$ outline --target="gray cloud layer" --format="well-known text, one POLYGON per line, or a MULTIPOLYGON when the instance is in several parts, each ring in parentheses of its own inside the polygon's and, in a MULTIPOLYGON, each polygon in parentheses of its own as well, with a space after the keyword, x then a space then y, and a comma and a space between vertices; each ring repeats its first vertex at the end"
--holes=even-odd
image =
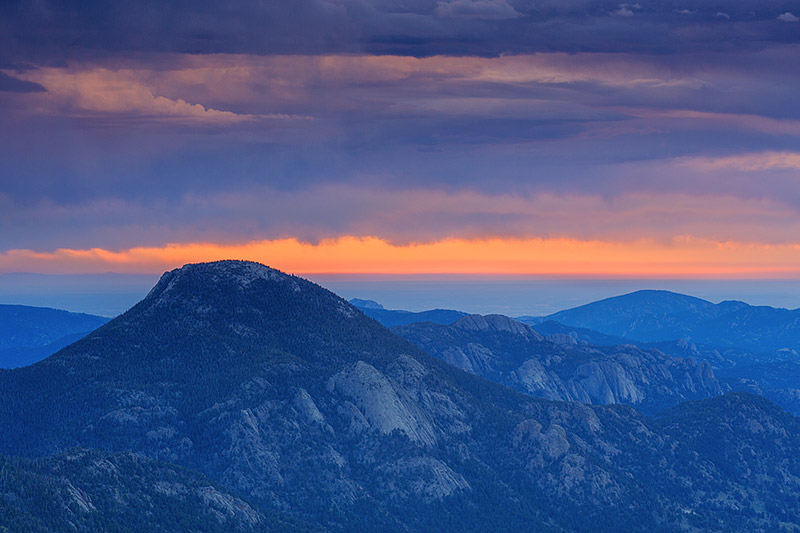
POLYGON ((150 52, 280 54, 291 53, 382 53, 405 54, 420 57, 441 54, 490 56, 505 53, 527 53, 541 51, 595 52, 599 51, 672 53, 705 50, 747 51, 763 48, 771 43, 798 43, 800 35, 789 21, 797 3, 791 0, 729 2, 724 5, 709 1, 640 1, 632 4, 609 0, 373 0, 284 0, 265 2, 234 0, 221 5, 216 0, 71 2, 11 0, 0 5, 0 46, 8 55, 33 62, 69 60, 76 53, 95 55, 150 52))
POLYGON ((399 242, 486 234, 627 238, 695 234, 710 238, 785 242, 796 229, 800 202, 794 154, 800 153, 800 108, 796 103, 800 76, 800 33, 790 16, 794 2, 665 2, 470 0, 231 2, 143 2, 3 2, 0 10, 0 249, 152 245, 174 240, 252 239, 294 236, 312 240, 344 233, 377 234, 399 242))

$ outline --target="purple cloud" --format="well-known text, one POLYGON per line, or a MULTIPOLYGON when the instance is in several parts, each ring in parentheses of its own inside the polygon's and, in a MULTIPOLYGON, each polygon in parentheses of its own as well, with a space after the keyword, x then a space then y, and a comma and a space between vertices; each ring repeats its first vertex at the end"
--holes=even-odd
POLYGON ((474 235, 613 237, 696 235, 724 239, 738 236, 780 243, 799 231, 795 158, 800 131, 798 34, 788 22, 791 2, 731 4, 720 20, 716 3, 523 0, 310 1, 253 3, 233 1, 221 12, 216 2, 144 2, 129 4, 4 3, 0 8, 0 113, 0 224, 0 249, 156 245, 174 240, 255 239, 293 236, 313 240, 344 234, 376 234, 398 242, 474 235))

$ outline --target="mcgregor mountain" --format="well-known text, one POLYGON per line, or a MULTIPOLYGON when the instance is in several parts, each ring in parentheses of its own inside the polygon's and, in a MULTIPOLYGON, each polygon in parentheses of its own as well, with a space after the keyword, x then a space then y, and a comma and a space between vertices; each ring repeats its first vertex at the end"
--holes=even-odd
POLYGON ((686 339, 696 344, 763 352, 787 349, 800 351, 800 310, 791 310, 762 306, 752 306, 740 301, 726 301, 716 304, 697 298, 667 291, 644 290, 602 300, 549 315, 546 319, 570 326, 591 329, 601 333, 625 338, 632 341, 656 342, 686 339))
MULTIPOLYGON (((35 472, 32 494, 58 493, 70 507, 73 487, 85 505, 81 524, 105 524, 98 530, 132 530, 121 510, 118 519, 98 516, 107 505, 131 503, 159 524, 155 495, 182 485, 176 504, 218 521, 217 513, 237 527, 253 518, 260 528, 296 523, 333 531, 623 531, 753 531, 800 523, 800 421, 759 397, 740 392, 677 407, 663 416, 648 418, 628 406, 596 406, 536 399, 466 373, 420 350, 322 287, 255 263, 227 261, 192 265, 166 273, 143 301, 126 313, 45 360, 25 368, 0 371, 0 453, 7 457, 0 478, 0 516, 25 521, 34 507, 19 489, 35 472), (119 479, 90 471, 106 459, 119 473, 119 479), (224 502, 254 513, 226 514, 224 502), (203 500, 207 485, 214 488, 214 502, 203 500), (712 445, 723 436, 725 447, 712 445), (158 485, 160 477, 175 485, 158 485)), ((67 510, 34 531, 66 531, 72 528, 67 510)), ((166 522, 152 529, 172 530, 166 522)))

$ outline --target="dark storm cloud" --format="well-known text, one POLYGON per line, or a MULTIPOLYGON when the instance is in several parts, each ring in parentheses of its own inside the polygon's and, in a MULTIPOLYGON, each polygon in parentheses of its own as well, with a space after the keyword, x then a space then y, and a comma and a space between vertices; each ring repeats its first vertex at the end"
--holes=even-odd
POLYGON ((445 18, 450 17, 474 19, 499 20, 518 18, 524 16, 519 12, 506 0, 447 0, 438 2, 435 13, 439 16, 445 18))
POLYGON ((11 248, 120 247, 188 240, 237 240, 294 236, 311 240, 347 234, 374 234, 401 242, 459 236, 507 235, 605 238, 699 234, 725 240, 737 236, 779 242, 800 229, 800 195, 796 183, 800 154, 800 108, 795 104, 800 79, 799 24, 788 14, 799 12, 790 2, 665 2, 477 0, 359 0, 70 2, 44 1, 0 3, 0 251, 11 248))
POLYGON ((656 1, 624 2, 601 0, 584 1, 468 0, 298 0, 261 2, 238 0, 223 3, 207 0, 157 1, 153 0, 92 2, 56 1, 18 1, 4 2, 0 10, 0 47, 8 57, 43 63, 64 60, 83 54, 93 56, 121 52, 242 53, 255 54, 360 52, 401 54, 421 57, 439 54, 492 56, 503 53, 527 53, 539 51, 591 51, 672 53, 705 50, 755 50, 777 43, 800 43, 800 35, 794 24, 787 24, 797 3, 790 0, 763 2, 656 1))
POLYGON ((20 93, 45 92, 46 90, 42 85, 32 82, 18 79, 1 72, 0 73, 0 92, 16 92, 20 93))

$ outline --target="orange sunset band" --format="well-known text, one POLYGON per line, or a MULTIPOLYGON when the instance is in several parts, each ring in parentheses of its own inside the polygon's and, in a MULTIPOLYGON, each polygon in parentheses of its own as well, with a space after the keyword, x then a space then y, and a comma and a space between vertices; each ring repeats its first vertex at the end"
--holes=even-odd
POLYGON ((529 275, 605 277, 800 278, 800 245, 722 242, 687 237, 664 241, 653 240, 615 241, 562 239, 447 239, 428 243, 394 244, 376 237, 344 236, 311 244, 292 238, 256 241, 238 244, 190 243, 171 244, 161 247, 137 247, 116 251, 101 249, 60 249, 50 252, 13 250, 0 254, 0 272, 31 271, 46 273, 73 273, 115 271, 132 273, 159 272, 187 263, 236 258, 260 261, 288 272, 310 274, 315 273, 529 275))

